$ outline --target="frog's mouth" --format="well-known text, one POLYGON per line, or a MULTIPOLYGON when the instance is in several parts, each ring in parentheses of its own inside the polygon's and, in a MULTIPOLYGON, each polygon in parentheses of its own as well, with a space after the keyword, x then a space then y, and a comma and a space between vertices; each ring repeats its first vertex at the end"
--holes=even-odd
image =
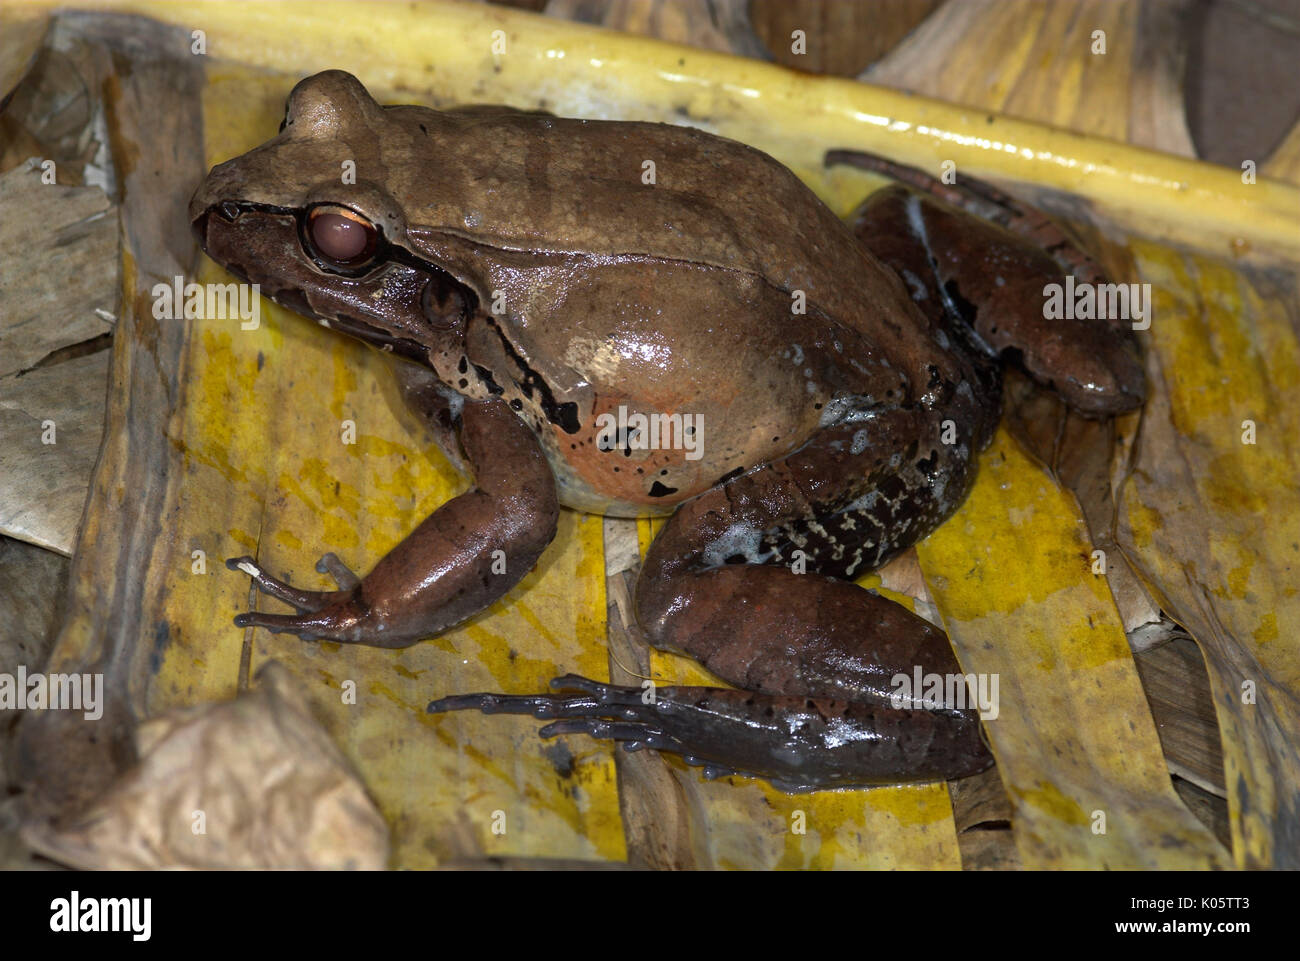
POLYGON ((295 288, 285 288, 268 295, 275 303, 304 317, 316 320, 320 325, 357 339, 387 353, 392 353, 427 365, 428 348, 408 338, 397 337, 385 331, 344 315, 323 316, 312 308, 301 291, 295 288))

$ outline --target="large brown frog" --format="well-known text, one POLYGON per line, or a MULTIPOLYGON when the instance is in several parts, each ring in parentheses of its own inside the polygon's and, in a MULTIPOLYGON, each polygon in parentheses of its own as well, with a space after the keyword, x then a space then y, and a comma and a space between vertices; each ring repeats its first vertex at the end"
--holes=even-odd
POLYGON ((1044 319, 1044 285, 1100 276, 1050 224, 979 183, 955 189, 899 167, 923 189, 901 184, 874 193, 846 226, 782 165, 750 147, 691 129, 648 123, 580 121, 492 106, 439 111, 413 106, 380 107, 352 75, 332 70, 304 80, 292 92, 279 136, 212 171, 191 202, 192 225, 209 255, 283 305, 394 354, 404 393, 476 485, 429 516, 362 580, 330 553, 316 567, 334 576, 338 590, 308 591, 277 580, 247 556, 230 562, 298 614, 241 613, 235 624, 341 642, 402 648, 470 618, 517 584, 553 538, 560 506, 618 516, 673 514, 647 554, 636 589, 635 616, 651 645, 686 652, 738 690, 711 688, 622 689, 571 676, 557 681, 577 694, 453 696, 429 705, 431 711, 473 707, 556 718, 543 734, 581 732, 681 754, 711 773, 756 773, 790 789, 960 777, 990 764, 974 711, 897 699, 894 675, 961 673, 944 634, 906 609, 851 582, 931 531, 961 503, 1000 412, 1000 358, 1008 356, 1082 412, 1103 417, 1139 406, 1145 388, 1129 332, 1118 326, 1044 319), (993 215, 1002 225, 974 218, 960 206, 993 215))

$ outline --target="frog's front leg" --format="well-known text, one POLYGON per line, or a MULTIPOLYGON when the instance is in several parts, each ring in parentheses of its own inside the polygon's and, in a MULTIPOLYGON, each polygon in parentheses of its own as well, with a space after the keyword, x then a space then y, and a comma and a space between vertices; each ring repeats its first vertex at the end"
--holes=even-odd
POLYGON ((931 411, 913 407, 882 411, 870 419, 828 428, 792 456, 748 473, 681 506, 650 548, 635 592, 637 621, 655 646, 682 651, 740 690, 662 687, 647 704, 642 691, 586 683, 586 695, 462 695, 431 703, 430 712, 471 708, 492 712, 529 713, 552 720, 543 734, 585 733, 678 753, 716 774, 732 771, 763 776, 783 787, 800 789, 942 779, 974 773, 991 764, 975 712, 947 702, 936 709, 898 695, 897 675, 962 673, 943 632, 891 601, 847 581, 929 533, 962 498, 970 482, 970 444, 943 445, 931 411))
POLYGON ((302 637, 396 648, 436 635, 475 614, 507 592, 526 574, 555 535, 558 513, 554 477, 535 436, 503 400, 465 402, 461 416, 460 438, 465 457, 474 474, 476 487, 441 506, 378 563, 368 576, 359 580, 333 555, 323 557, 317 569, 331 573, 341 589, 327 592, 302 591, 268 575, 249 557, 227 562, 251 575, 259 589, 298 608, 296 615, 247 612, 234 619, 237 626, 257 626, 302 637))

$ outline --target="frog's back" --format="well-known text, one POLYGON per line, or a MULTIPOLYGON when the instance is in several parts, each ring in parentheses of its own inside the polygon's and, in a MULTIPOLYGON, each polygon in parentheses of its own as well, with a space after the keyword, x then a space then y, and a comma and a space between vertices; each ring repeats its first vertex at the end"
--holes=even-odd
POLYGON ((895 284, 893 275, 861 247, 850 231, 791 171, 758 149, 695 129, 659 123, 578 120, 505 109, 431 112, 405 106, 384 111, 411 136, 428 140, 424 149, 410 153, 427 161, 407 173, 413 195, 424 197, 423 221, 494 248, 653 258, 750 272, 781 291, 800 291, 829 315, 852 320, 853 306, 895 284))
POLYGON ((620 253, 751 270, 781 287, 799 277, 801 264, 819 254, 834 257, 833 247, 853 235, 786 167, 755 148, 693 129, 658 123, 577 120, 519 111, 438 112, 433 126, 422 109, 390 110, 409 127, 423 123, 428 132, 432 168, 410 172, 428 184, 428 224, 463 224, 479 241, 507 248, 620 253), (464 198, 472 198, 481 209, 464 209, 464 198))

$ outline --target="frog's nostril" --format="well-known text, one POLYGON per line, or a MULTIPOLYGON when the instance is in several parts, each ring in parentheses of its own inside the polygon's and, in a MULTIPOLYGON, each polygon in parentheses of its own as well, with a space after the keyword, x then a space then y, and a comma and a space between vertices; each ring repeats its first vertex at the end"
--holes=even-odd
POLYGON ((220 204, 219 208, 221 216, 228 221, 233 222, 238 218, 240 211, 239 207, 235 202, 227 201, 220 204))

